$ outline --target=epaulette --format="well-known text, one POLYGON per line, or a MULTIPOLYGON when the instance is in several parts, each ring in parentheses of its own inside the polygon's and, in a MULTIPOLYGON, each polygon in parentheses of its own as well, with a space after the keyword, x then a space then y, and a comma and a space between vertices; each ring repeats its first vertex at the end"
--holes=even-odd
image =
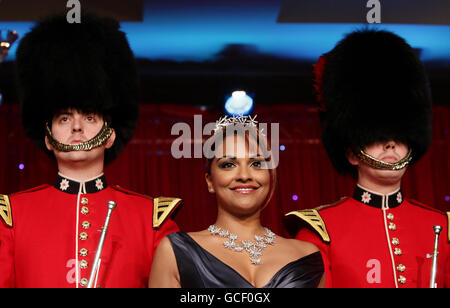
POLYGON ((13 227, 12 214, 11 206, 10 204, 9 197, 6 195, 0 195, 0 215, 3 220, 9 227, 13 227))
POLYGON ((305 209, 307 210, 294 211, 287 214, 286 215, 286 216, 290 215, 294 215, 298 217, 307 223, 315 230, 316 230, 321 237, 324 242, 329 243, 330 243, 330 239, 324 222, 317 210, 313 209, 305 209))
POLYGON ((330 243, 331 241, 330 237, 327 230, 325 223, 319 213, 320 210, 334 206, 338 205, 348 199, 348 197, 344 197, 338 201, 331 204, 322 205, 314 209, 308 209, 290 212, 285 215, 286 216, 292 215, 297 217, 304 221, 312 227, 320 236, 322 240, 326 243, 330 243))
POLYGON ((433 211, 442 215, 447 216, 447 238, 450 243, 450 212, 444 212, 442 211, 427 205, 420 202, 416 200, 407 198, 409 199, 405 199, 412 204, 423 208, 428 210, 433 211))
POLYGON ((160 197, 153 199, 154 204, 153 205, 153 227, 158 229, 169 216, 183 203, 182 199, 177 198, 163 197, 160 197))

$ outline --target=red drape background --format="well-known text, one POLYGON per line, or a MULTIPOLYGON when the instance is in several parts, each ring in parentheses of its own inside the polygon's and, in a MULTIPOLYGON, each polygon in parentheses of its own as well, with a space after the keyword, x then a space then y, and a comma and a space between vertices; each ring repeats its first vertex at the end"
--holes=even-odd
MULTIPOLYGON (((171 129, 174 124, 180 122, 188 123, 193 130, 194 114, 202 115, 204 125, 217 119, 220 114, 197 107, 172 104, 141 104, 139 123, 134 137, 120 157, 105 169, 109 184, 115 184, 151 196, 176 196, 184 199, 185 205, 178 213, 176 220, 182 230, 193 231, 204 229, 214 221, 216 213, 215 198, 207 191, 204 177, 204 160, 199 158, 173 158, 170 151, 173 140, 180 136, 171 136, 171 129)), ((269 106, 257 106, 255 112, 259 121, 266 123, 280 123, 280 145, 284 145, 284 151, 280 151, 280 161, 278 169, 278 186, 271 202, 263 213, 263 223, 277 233, 287 236, 282 221, 283 214, 296 209, 309 208, 333 202, 344 196, 351 196, 355 182, 351 178, 338 175, 333 169, 320 140, 320 130, 317 109, 310 106, 298 104, 286 104, 269 106)), ((0 180, 0 193, 8 194, 45 183, 52 184, 57 171, 55 163, 24 136, 21 124, 18 104, 2 104, 0 108, 0 169, 2 173, 0 180)), ((450 138, 449 131, 450 107, 433 106, 433 139, 429 151, 421 161, 407 171, 403 181, 403 189, 407 197, 416 199, 442 210, 450 211, 450 163, 450 138)), ((35 200, 37 206, 46 200, 35 200)))

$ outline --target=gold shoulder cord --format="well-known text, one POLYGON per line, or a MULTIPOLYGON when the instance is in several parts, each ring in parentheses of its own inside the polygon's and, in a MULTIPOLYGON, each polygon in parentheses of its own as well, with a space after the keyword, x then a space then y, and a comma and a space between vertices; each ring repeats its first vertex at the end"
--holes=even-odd
POLYGON ((12 216, 12 212, 10 204, 9 197, 6 195, 0 195, 0 216, 10 228, 11 227, 13 226, 12 216))
POLYGON ((88 151, 94 148, 96 148, 104 144, 109 138, 112 134, 113 130, 109 127, 107 122, 105 122, 102 128, 98 134, 90 140, 77 144, 65 144, 58 141, 53 138, 51 131, 47 122, 46 125, 46 134, 52 147, 57 150, 62 152, 81 151, 88 151))

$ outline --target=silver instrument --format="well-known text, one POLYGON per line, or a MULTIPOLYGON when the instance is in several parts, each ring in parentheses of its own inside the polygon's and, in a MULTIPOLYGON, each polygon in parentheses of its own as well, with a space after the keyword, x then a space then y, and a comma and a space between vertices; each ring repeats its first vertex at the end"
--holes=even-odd
POLYGON ((437 225, 438 226, 433 226, 433 228, 435 235, 434 248, 432 256, 428 255, 429 256, 433 258, 432 262, 431 273, 430 284, 430 288, 437 288, 436 278, 437 270, 437 263, 439 251, 438 250, 438 246, 439 236, 442 229, 442 227, 437 225))
POLYGON ((87 288, 92 288, 96 275, 98 271, 101 260, 102 259, 100 259, 103 247, 104 242, 107 232, 111 215, 113 210, 117 207, 117 203, 113 201, 108 201, 107 204, 108 208, 107 217, 106 215, 104 226, 102 227, 101 234, 94 260, 93 266, 90 275, 88 283, 87 288))

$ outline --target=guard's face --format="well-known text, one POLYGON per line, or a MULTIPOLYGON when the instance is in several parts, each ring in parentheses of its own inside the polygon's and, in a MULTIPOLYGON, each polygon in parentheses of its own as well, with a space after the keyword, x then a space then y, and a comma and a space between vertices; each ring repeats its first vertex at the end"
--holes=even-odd
MULTIPOLYGON (((399 161, 405 157, 408 153, 409 147, 404 143, 390 140, 383 142, 377 142, 365 147, 363 150, 368 154, 382 161, 389 163, 394 163, 399 161)), ((359 177, 364 176, 370 176, 373 180, 386 181, 389 183, 393 183, 401 180, 402 177, 406 171, 407 167, 400 170, 384 170, 376 169, 362 162, 353 154, 352 157, 348 157, 351 164, 357 166, 359 177)))
POLYGON ((60 142, 67 144, 77 144, 88 140, 94 137, 99 132, 103 125, 103 118, 99 115, 92 113, 88 114, 84 114, 72 109, 70 109, 55 116, 52 121, 51 129, 54 138, 60 142))
MULTIPOLYGON (((102 116, 94 113, 81 113, 73 109, 68 109, 54 116, 52 120, 51 129, 53 138, 62 143, 67 144, 78 144, 90 140, 98 134, 103 126, 104 122, 102 116)), ((96 158, 99 156, 103 157, 105 148, 108 148, 112 146, 112 142, 107 142, 104 146, 93 149, 89 151, 81 151, 61 152, 52 148, 48 141, 46 136, 46 144, 48 149, 54 152, 57 160, 63 159, 66 160, 79 161, 96 158)))
POLYGON ((254 142, 251 137, 247 143, 244 137, 234 136, 228 136, 222 144, 218 145, 216 152, 216 156, 212 162, 210 174, 206 174, 206 180, 210 191, 213 190, 217 198, 219 209, 237 215, 244 216, 251 215, 260 210, 265 203, 270 189, 270 173, 268 169, 261 168, 265 161, 256 145, 249 147, 249 142, 254 142), (238 151, 243 148, 245 151, 238 151))
POLYGON ((372 156, 385 162, 392 163, 397 162, 402 159, 407 155, 408 151, 408 146, 401 142, 396 142, 391 140, 384 142, 378 142, 364 148, 366 153, 372 156))

